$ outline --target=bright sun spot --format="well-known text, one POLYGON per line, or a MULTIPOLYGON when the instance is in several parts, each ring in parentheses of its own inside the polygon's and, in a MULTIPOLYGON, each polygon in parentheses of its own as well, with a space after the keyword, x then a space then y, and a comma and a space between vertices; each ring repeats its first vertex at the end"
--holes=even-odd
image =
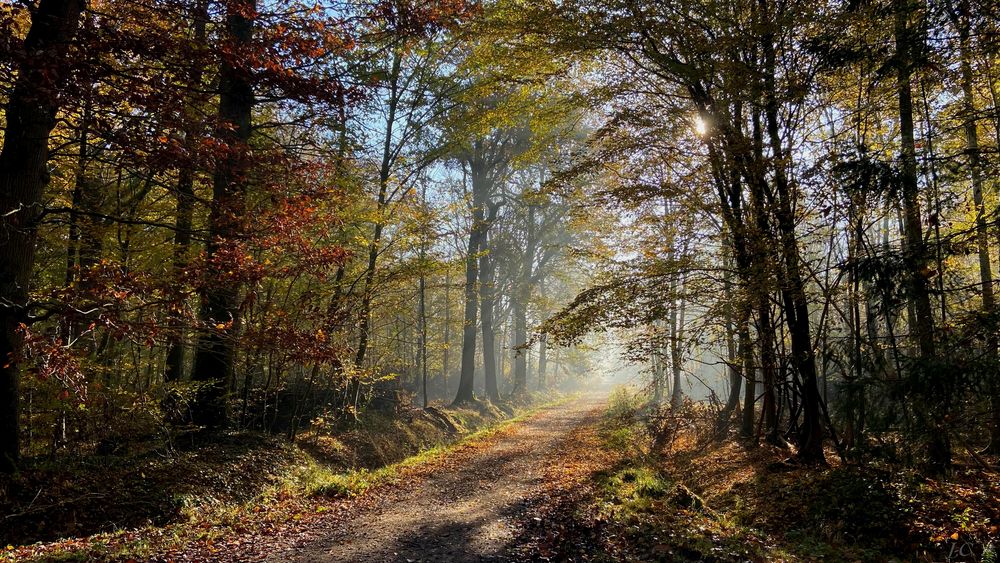
POLYGON ((703 136, 707 131, 707 126, 704 120, 701 116, 696 116, 695 121, 695 130, 699 136, 703 136))

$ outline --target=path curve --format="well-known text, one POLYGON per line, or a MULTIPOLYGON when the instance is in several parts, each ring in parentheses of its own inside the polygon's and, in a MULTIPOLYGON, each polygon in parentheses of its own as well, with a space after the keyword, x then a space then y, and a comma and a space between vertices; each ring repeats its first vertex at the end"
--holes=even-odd
POLYGON ((466 458, 444 463, 441 467, 416 482, 394 487, 376 502, 360 507, 357 512, 338 519, 331 528, 321 530, 286 551, 273 554, 267 561, 292 561, 306 563, 362 561, 368 562, 485 561, 505 562, 514 560, 509 554, 522 518, 526 518, 529 501, 544 490, 546 468, 556 461, 561 446, 575 428, 595 423, 603 410, 603 399, 586 397, 569 403, 547 409, 518 424, 512 432, 466 458))

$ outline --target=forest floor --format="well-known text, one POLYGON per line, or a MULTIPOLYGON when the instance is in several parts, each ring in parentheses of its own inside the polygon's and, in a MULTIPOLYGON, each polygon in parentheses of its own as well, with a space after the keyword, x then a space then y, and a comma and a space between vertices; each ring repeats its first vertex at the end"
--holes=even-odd
POLYGON ((713 430, 717 417, 710 409, 688 404, 676 418, 665 439, 653 448, 647 408, 640 400, 623 398, 616 392, 599 424, 578 428, 560 455, 571 464, 549 473, 550 495, 534 516, 534 532, 522 548, 525 559, 557 561, 796 562, 996 562, 1000 536, 1000 471, 975 466, 963 458, 946 478, 929 478, 910 468, 870 463, 862 466, 840 463, 834 451, 828 451, 829 466, 811 467, 789 463, 790 450, 766 445, 752 446, 731 433, 718 434, 713 430), (570 477, 578 466, 589 467, 588 478, 570 477))
POLYGON ((787 463, 790 451, 770 446, 751 447, 729 435, 707 440, 697 425, 697 408, 688 406, 668 438, 652 448, 647 406, 627 393, 615 393, 610 400, 596 394, 552 403, 469 436, 454 445, 425 452, 379 470, 316 479, 306 495, 301 489, 213 518, 192 519, 171 527, 152 527, 9 550, 7 560, 223 561, 311 562, 524 561, 710 561, 715 562, 884 561, 993 561, 1000 515, 1000 473, 962 467, 947 479, 933 480, 904 469, 847 466, 833 461, 829 467, 802 467, 787 463))

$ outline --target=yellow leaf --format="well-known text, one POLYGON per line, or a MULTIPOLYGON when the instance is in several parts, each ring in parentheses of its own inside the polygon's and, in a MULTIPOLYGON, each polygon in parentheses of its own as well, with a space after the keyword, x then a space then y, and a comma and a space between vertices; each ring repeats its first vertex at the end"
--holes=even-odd
POLYGON ((953 540, 956 540, 956 542, 959 538, 959 534, 960 533, 956 532, 949 537, 953 540))
POLYGON ((219 330, 223 330, 227 327, 226 326, 224 323, 220 323, 215 325, 215 328, 219 330))

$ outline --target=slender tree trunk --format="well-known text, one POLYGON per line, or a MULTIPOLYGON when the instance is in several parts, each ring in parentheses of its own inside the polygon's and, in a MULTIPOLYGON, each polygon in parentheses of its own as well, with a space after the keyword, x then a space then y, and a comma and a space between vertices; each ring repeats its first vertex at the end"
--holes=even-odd
POLYGON ((684 296, 685 288, 685 274, 679 274, 676 284, 676 293, 670 298, 675 300, 670 317, 671 328, 670 349, 671 361, 672 381, 671 408, 675 410, 680 407, 682 400, 681 376, 683 363, 684 348, 683 344, 685 329, 686 300, 684 296))
POLYGON ((43 190, 47 183, 48 142, 61 102, 59 95, 69 74, 69 47, 76 34, 85 4, 84 0, 40 0, 32 16, 31 25, 23 45, 23 52, 32 54, 17 63, 18 74, 5 110, 6 125, 3 148, 0 152, 0 237, 4 241, 0 248, 0 300, 4 305, 0 310, 0 444, 0 473, 16 470, 20 454, 19 431, 19 357, 23 343, 20 325, 27 321, 28 289, 34 264, 37 222, 41 209, 43 190))
POLYGON ((493 256, 488 233, 483 237, 480 261, 480 310, 482 337, 482 352, 484 364, 484 378, 486 393, 489 399, 495 403, 501 401, 497 383, 496 337, 494 326, 495 288, 495 256, 493 256))
POLYGON ((731 268, 733 260, 730 252, 727 247, 723 255, 724 297, 727 303, 725 325, 725 336, 727 356, 727 365, 730 382, 730 392, 725 405, 719 414, 718 426, 720 430, 727 429, 733 414, 739 406, 743 379, 742 369, 738 367, 740 355, 736 340, 736 330, 735 325, 740 319, 734 319, 734 299, 731 268))
POLYGON ((542 334, 539 338, 538 375, 538 389, 543 391, 547 386, 546 376, 547 366, 547 334, 542 334))
MULTIPOLYGON (((995 300, 989 249, 989 227, 987 223, 983 194, 983 175, 981 153, 979 146, 977 115, 974 87, 974 76, 971 59, 971 32, 969 20, 969 0, 962 0, 959 7, 960 13, 955 17, 960 39, 959 44, 961 83, 963 95, 964 128, 966 140, 966 151, 976 213, 976 236, 982 297, 982 311, 988 315, 994 312, 995 300)), ((991 407, 990 444, 987 451, 991 453, 1000 453, 1000 383, 994 375, 990 391, 991 407)), ((992 358, 996 357, 998 343, 995 335, 991 335, 987 340, 987 354, 992 358)))
POLYGON ((447 392, 450 370, 451 325, 451 290, 450 265, 445 271, 445 278, 444 329, 442 359, 442 379, 447 392))
MULTIPOLYGON (((927 282, 928 267, 923 231, 918 189, 916 152, 914 136, 913 109, 911 81, 914 49, 920 32, 911 26, 909 20, 911 14, 919 11, 917 3, 910 0, 894 0, 894 34, 896 54, 897 89, 901 152, 901 188, 904 224, 904 255, 908 270, 914 320, 910 327, 917 343, 922 365, 927 365, 936 355, 934 337, 934 323, 927 282)), ((947 430, 942 424, 945 412, 926 413, 930 418, 931 427, 927 441, 928 456, 931 469, 938 472, 946 471, 951 465, 951 448, 947 430)))
POLYGON ((227 400, 232 386, 240 325, 241 284, 226 280, 226 273, 231 265, 218 263, 219 253, 239 239, 245 230, 247 174, 251 167, 248 150, 254 96, 250 73, 230 57, 246 56, 251 47, 257 0, 233 0, 227 7, 224 35, 231 43, 234 54, 224 57, 220 72, 219 93, 219 117, 222 124, 217 134, 229 147, 214 171, 212 208, 209 220, 209 241, 206 247, 208 266, 208 282, 202 290, 201 320, 205 325, 194 360, 192 380, 203 383, 203 387, 192 409, 192 417, 196 423, 211 427, 224 426, 228 421, 227 400))
POLYGON ((527 238, 518 279, 515 285, 512 307, 514 318, 514 337, 513 346, 515 350, 514 375, 514 393, 526 393, 527 391, 527 317, 528 302, 531 298, 532 280, 534 273, 534 263, 538 243, 535 231, 535 207, 529 203, 527 210, 527 238))
POLYGON ((766 33, 763 45, 765 63, 764 86, 767 132, 774 163, 774 186, 777 193, 777 208, 776 212, 783 266, 782 284, 781 291, 785 305, 786 322, 791 338, 793 360, 802 383, 802 406, 803 420, 799 430, 798 459, 807 463, 824 463, 823 432, 815 356, 812 344, 808 303, 805 292, 795 227, 791 188, 786 173, 786 156, 780 136, 777 95, 775 80, 775 38, 766 33))
POLYGON ((519 291, 512 306, 513 319, 514 323, 512 346, 514 350, 514 394, 521 394, 527 391, 527 349, 523 347, 527 340, 527 306, 524 302, 523 291, 519 291))
MULTIPOLYGON (((178 172, 176 187, 176 217, 175 222, 173 268, 175 277, 186 266, 189 255, 192 239, 193 216, 195 203, 194 182, 195 178, 195 162, 186 162, 178 172)), ((179 381, 183 377, 185 353, 183 323, 175 323, 174 332, 169 337, 164 376, 166 382, 179 381)), ((196 45, 205 46, 208 15, 208 0, 198 0, 192 8, 194 39, 196 45)), ((184 141, 189 154, 194 154, 201 139, 200 128, 194 125, 188 125, 184 141)), ((200 64, 196 64, 191 76, 191 86, 197 89, 202 87, 203 68, 200 64)), ((197 122, 194 110, 189 118, 197 122)))
POLYGON ((399 82, 402 55, 398 48, 393 50, 393 60, 389 78, 389 101, 384 135, 382 160, 379 172, 379 188, 374 231, 369 247, 367 266, 365 272, 361 302, 359 340, 355 360, 357 367, 362 367, 368 348, 371 325, 371 311, 377 261, 385 225, 385 219, 383 215, 388 204, 388 184, 393 162, 393 133, 400 96, 399 82))
POLYGON ((756 384, 753 349, 751 341, 749 326, 749 307, 745 306, 738 329, 739 337, 739 347, 745 382, 743 407, 741 420, 740 435, 745 438, 754 438, 754 427, 756 391, 756 384))
POLYGON ((908 22, 909 15, 916 6, 911 0, 895 0, 894 29, 897 57, 897 87, 901 151, 901 174, 905 251, 914 308, 915 323, 912 327, 922 357, 927 360, 935 356, 934 323, 927 284, 926 248, 923 239, 923 230, 918 189, 916 151, 915 146, 911 81, 913 44, 918 31, 911 28, 908 22))

